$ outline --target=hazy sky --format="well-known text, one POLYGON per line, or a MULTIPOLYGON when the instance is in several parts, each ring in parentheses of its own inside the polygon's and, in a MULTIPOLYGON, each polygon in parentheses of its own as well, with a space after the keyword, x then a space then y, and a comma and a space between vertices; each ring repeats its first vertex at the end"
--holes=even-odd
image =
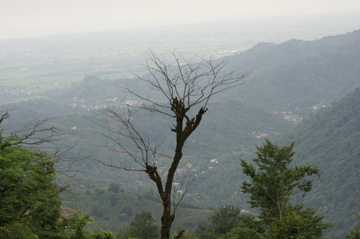
POLYGON ((231 20, 245 18, 257 18, 275 16, 304 15, 310 14, 360 11, 360 0, 354 0, 175 0, 77 0, 1 0, 0 19, 0 39, 9 38, 19 38, 54 34, 117 29, 188 23, 221 20, 231 20))

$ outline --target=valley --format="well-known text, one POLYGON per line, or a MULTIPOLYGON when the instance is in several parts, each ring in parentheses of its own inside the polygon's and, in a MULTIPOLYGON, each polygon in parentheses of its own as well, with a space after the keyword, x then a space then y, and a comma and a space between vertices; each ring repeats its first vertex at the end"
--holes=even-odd
MULTIPOLYGON (((308 206, 314 207, 325 217, 325 221, 336 225, 325 232, 327 238, 343 238, 356 223, 357 216, 360 211, 358 186, 359 182, 360 148, 359 101, 360 71, 360 30, 348 22, 332 29, 330 22, 320 32, 318 24, 308 28, 294 20, 291 27, 278 20, 268 29, 254 23, 252 30, 246 31, 246 24, 238 22, 231 27, 226 22, 218 25, 182 26, 177 30, 167 27, 141 31, 125 31, 52 36, 41 38, 0 41, 0 112, 9 112, 10 120, 1 124, 4 134, 45 119, 47 125, 54 125, 65 137, 57 145, 67 153, 56 164, 61 173, 57 181, 62 184, 69 176, 74 182, 68 193, 62 193, 66 207, 82 211, 92 217, 100 227, 116 232, 127 227, 134 216, 142 211, 150 211, 156 221, 160 221, 160 202, 153 183, 144 172, 129 172, 105 166, 99 162, 122 162, 122 154, 113 150, 114 144, 113 139, 122 139, 114 133, 118 126, 106 116, 106 109, 113 109, 125 113, 124 101, 131 105, 140 105, 140 101, 123 89, 131 89, 142 95, 154 97, 156 103, 162 103, 161 99, 138 78, 150 77, 144 65, 151 48, 166 58, 169 51, 180 52, 194 64, 212 54, 214 62, 227 62, 223 71, 245 76, 245 84, 215 96, 209 103, 202 123, 186 144, 174 185, 180 187, 186 179, 191 179, 192 184, 183 201, 174 227, 183 226, 194 232, 197 225, 205 223, 213 210, 224 205, 237 205, 244 211, 256 214, 257 210, 247 204, 248 196, 240 192, 240 185, 246 178, 240 166, 240 158, 249 161, 254 157, 256 149, 266 138, 283 145, 295 142, 295 164, 310 164, 318 167, 321 173, 321 180, 317 181, 304 202, 308 206)), ((165 155, 171 155, 175 142, 175 136, 171 131, 173 122, 163 115, 150 112, 142 112, 134 115, 134 122, 150 142, 159 142, 159 150, 165 155)), ((169 163, 164 155, 159 164, 159 170, 165 170, 169 163)))

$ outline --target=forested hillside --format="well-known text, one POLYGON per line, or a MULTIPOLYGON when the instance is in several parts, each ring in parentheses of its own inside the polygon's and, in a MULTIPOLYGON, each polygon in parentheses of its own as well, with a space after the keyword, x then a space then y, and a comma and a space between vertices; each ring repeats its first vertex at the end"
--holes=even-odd
MULTIPOLYGON (((81 209, 85 214, 89 215, 96 220, 97 225, 112 231, 115 232, 126 229, 136 214, 140 213, 143 211, 150 212, 156 221, 157 223, 161 217, 161 202, 157 196, 152 191, 148 190, 134 194, 126 192, 122 189, 123 182, 118 183, 110 183, 107 187, 97 188, 89 188, 68 194, 62 195, 67 206, 76 209, 81 209)), ((185 227, 190 231, 194 231, 197 225, 205 223, 208 215, 213 210, 194 207, 191 203, 184 202, 182 205, 178 215, 175 221, 176 225, 185 227)))
POLYGON ((267 43, 260 43, 247 51, 226 58, 228 65, 228 69, 240 73, 244 73, 248 75, 246 87, 240 89, 230 96, 239 100, 245 104, 261 108, 270 111, 291 111, 294 113, 304 115, 308 114, 314 106, 318 106, 323 104, 328 105, 333 101, 341 98, 352 90, 360 85, 359 77, 360 73, 360 30, 343 35, 331 36, 312 41, 292 40, 279 44, 267 43))
POLYGON ((360 191, 359 187, 360 181, 359 175, 360 167, 360 88, 358 88, 352 93, 340 100, 335 102, 328 108, 323 109, 319 112, 313 115, 299 125, 291 132, 286 135, 286 142, 295 141, 296 160, 300 163, 306 163, 319 167, 321 174, 321 181, 315 183, 313 191, 308 196, 307 204, 317 208, 326 216, 326 220, 335 224, 333 228, 329 229, 328 236, 331 238, 344 238, 350 228, 356 224, 357 216, 360 211, 359 199, 360 197, 360 191))
MULTIPOLYGON (((232 165, 238 165, 239 155, 254 150, 254 145, 258 144, 266 136, 274 136, 284 133, 294 125, 279 116, 246 106, 237 101, 228 101, 226 102, 216 102, 209 105, 209 109, 203 123, 192 137, 186 147, 185 156, 182 167, 188 168, 184 165, 189 161, 198 172, 199 179, 195 180, 194 187, 201 187, 197 191, 204 187, 216 194, 218 190, 226 190, 234 194, 237 190, 237 185, 232 185, 228 187, 224 187, 216 181, 221 180, 221 175, 237 177, 237 169, 233 170, 232 165), (220 170, 212 170, 212 180, 207 180, 209 176, 206 172, 215 167, 220 170), (218 163, 213 163, 209 161, 218 157, 218 163), (232 172, 224 173, 228 168, 232 172)), ((101 136, 111 124, 106 118, 101 108, 107 105, 117 106, 122 104, 120 99, 111 101, 101 100, 97 102, 91 99, 95 98, 104 99, 101 91, 94 90, 95 93, 89 94, 85 93, 74 100, 74 95, 70 90, 68 95, 58 96, 61 101, 56 102, 46 99, 40 99, 14 104, 8 104, 5 109, 11 113, 10 117, 12 121, 6 122, 6 129, 11 130, 26 124, 30 124, 47 118, 47 124, 56 126, 60 131, 66 135, 65 141, 60 143, 67 148, 71 148, 73 144, 76 144, 70 153, 76 155, 78 150, 92 155, 92 159, 80 161, 76 163, 87 170, 78 172, 81 178, 85 177, 87 184, 97 184, 108 185, 113 180, 125 182, 131 181, 131 178, 140 176, 118 170, 110 169, 100 165, 96 162, 99 158, 114 157, 115 161, 118 157, 113 155, 106 147, 110 140, 101 136), (96 175, 94 169, 109 172, 99 180, 96 175)), ((164 148, 175 142, 170 131, 172 124, 167 121, 165 117, 148 114, 138 114, 135 118, 138 124, 142 125, 142 131, 151 138, 161 141, 164 148)), ((227 201, 229 195, 222 193, 213 198, 208 194, 198 195, 203 199, 198 202, 204 206, 205 200, 212 205, 218 205, 227 201)), ((94 89, 99 89, 101 84, 114 88, 112 84, 106 85, 104 81, 90 83, 94 85, 94 89)), ((86 81, 75 87, 81 89, 86 89, 91 84, 86 81)), ((143 188, 132 185, 126 190, 141 191, 143 188)), ((140 184, 148 183, 145 176, 140 184)), ((230 181, 238 181, 234 179, 229 178, 230 181)), ((117 87, 116 91, 122 92, 117 87)), ((130 186, 125 183, 125 187, 130 186)))
MULTIPOLYGON (((179 183, 182 177, 195 179, 185 198, 186 212, 192 208, 212 208, 229 204, 239 206, 243 209, 250 209, 245 202, 248 197, 240 192, 240 186, 245 177, 241 170, 239 158, 250 160, 265 137, 286 144, 295 141, 296 163, 301 164, 308 163, 318 167, 322 175, 307 198, 306 204, 318 209, 320 213, 326 216, 326 221, 336 224, 328 232, 328 238, 343 238, 355 223, 357 215, 360 211, 359 201, 360 139, 360 88, 343 98, 347 94, 360 85, 360 30, 343 35, 331 36, 312 41, 291 40, 281 44, 260 43, 249 50, 219 60, 228 62, 224 70, 238 75, 246 74, 246 81, 242 86, 215 97, 207 106, 208 110, 200 126, 187 142, 179 169, 179 183)), ((120 155, 111 150, 111 139, 104 137, 117 124, 105 117, 106 108, 123 110, 121 101, 128 97, 123 88, 134 88, 147 95, 149 91, 137 77, 133 77, 110 80, 95 74, 82 77, 82 81, 73 83, 67 88, 43 92, 40 99, 1 105, 1 112, 9 112, 11 120, 4 122, 5 129, 11 131, 46 119, 46 125, 55 126, 64 136, 59 145, 72 161, 60 162, 55 166, 78 180, 76 184, 89 190, 79 190, 78 202, 68 202, 72 207, 83 209, 101 222, 103 226, 108 226, 117 231, 116 222, 110 224, 109 220, 120 220, 119 227, 128 223, 135 214, 146 209, 146 205, 154 206, 154 186, 146 174, 129 172, 104 166, 98 160, 121 160, 120 155), (107 188, 114 183, 120 186, 122 192, 113 192, 107 188), (133 202, 138 205, 118 205, 121 200, 133 202), (93 210, 101 204, 101 210, 93 210)), ((171 151, 175 141, 171 129, 173 125, 163 116, 149 112, 134 115, 134 121, 151 140, 158 141, 164 153, 171 151)), ((193 226, 201 219, 195 218, 196 222, 189 222, 188 226, 193 226)), ((65 180, 60 173, 58 180, 65 180)))

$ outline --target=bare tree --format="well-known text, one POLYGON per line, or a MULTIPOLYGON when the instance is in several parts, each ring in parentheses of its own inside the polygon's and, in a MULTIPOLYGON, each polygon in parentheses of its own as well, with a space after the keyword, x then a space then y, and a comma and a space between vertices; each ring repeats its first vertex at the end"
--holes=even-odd
MULTIPOLYGON (((115 143, 117 152, 135 162, 138 167, 128 164, 115 164, 103 161, 105 165, 131 171, 141 171, 146 173, 155 184, 163 205, 163 211, 161 219, 161 239, 170 239, 170 230, 175 217, 176 210, 183 196, 179 197, 179 201, 174 204, 172 196, 173 184, 176 172, 183 155, 183 149, 186 141, 197 128, 201 122, 203 115, 207 112, 209 100, 215 95, 221 92, 240 85, 244 83, 244 76, 233 77, 232 73, 222 73, 225 63, 216 61, 211 58, 195 63, 188 61, 179 53, 171 52, 170 56, 171 62, 164 56, 158 56, 154 51, 150 51, 150 56, 146 64, 146 68, 149 74, 145 76, 136 76, 141 80, 148 84, 154 92, 151 96, 145 96, 130 89, 125 89, 130 95, 135 96, 140 104, 136 105, 126 104, 127 112, 123 114, 111 109, 106 111, 107 115, 111 121, 119 124, 119 128, 110 130, 121 136, 121 140, 112 136, 107 137, 115 143), (174 124, 171 130, 175 135, 175 149, 165 173, 159 171, 159 159, 166 157, 151 140, 143 135, 133 122, 135 108, 165 115, 174 119, 174 124)), ((184 232, 180 232, 176 238, 180 238, 184 232)))

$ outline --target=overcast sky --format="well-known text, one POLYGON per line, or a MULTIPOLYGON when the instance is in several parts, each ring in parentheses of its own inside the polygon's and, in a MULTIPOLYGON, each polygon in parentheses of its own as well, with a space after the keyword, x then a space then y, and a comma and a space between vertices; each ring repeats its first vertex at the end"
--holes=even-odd
POLYGON ((179 24, 223 20, 232 20, 246 18, 256 18, 278 16, 286 16, 360 11, 360 0, 175 0, 77 0, 1 0, 0 19, 0 39, 29 37, 56 34, 104 30, 179 24))

